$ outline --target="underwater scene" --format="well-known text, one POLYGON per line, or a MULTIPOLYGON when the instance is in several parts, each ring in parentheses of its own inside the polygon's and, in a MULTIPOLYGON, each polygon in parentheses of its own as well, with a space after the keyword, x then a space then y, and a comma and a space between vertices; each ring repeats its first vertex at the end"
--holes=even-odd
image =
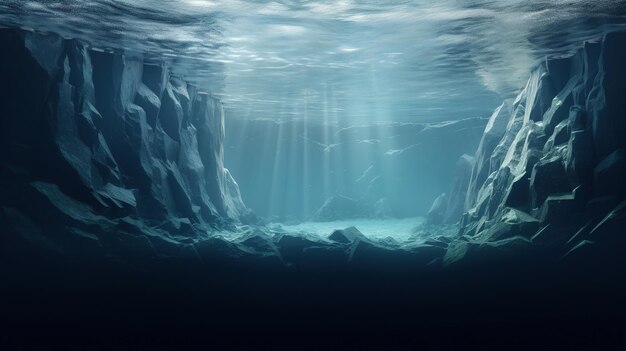
POLYGON ((123 349, 466 350, 626 350, 626 32, 626 1, 618 0, 443 0, 439 1, 307 0, 295 1, 225 0, 3 0, 0 7, 0 349, 123 349))

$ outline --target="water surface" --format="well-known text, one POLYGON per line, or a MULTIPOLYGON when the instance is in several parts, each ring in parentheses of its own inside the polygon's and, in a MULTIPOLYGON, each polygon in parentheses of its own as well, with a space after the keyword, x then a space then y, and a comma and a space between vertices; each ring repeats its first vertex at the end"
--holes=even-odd
POLYGON ((17 26, 61 33, 68 37, 77 37, 103 48, 130 50, 172 62, 176 71, 222 97, 231 115, 248 118, 313 118, 327 120, 410 120, 414 121, 454 119, 487 114, 505 97, 511 96, 522 84, 531 68, 545 55, 567 55, 584 40, 596 38, 607 30, 624 27, 626 11, 625 1, 607 0, 574 1, 570 0, 531 1, 487 0, 393 1, 353 0, 331 1, 175 0, 60 0, 56 1, 4 0, 0 5, 0 25, 17 26))

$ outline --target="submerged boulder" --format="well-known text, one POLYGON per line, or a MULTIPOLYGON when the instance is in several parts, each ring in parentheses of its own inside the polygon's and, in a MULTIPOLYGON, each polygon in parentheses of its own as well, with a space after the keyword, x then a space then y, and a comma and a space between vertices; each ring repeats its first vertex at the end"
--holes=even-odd
POLYGON ((564 165, 561 158, 551 158, 553 159, 542 160, 537 163, 533 168, 530 180, 531 201, 531 206, 536 207, 540 207, 550 194, 554 194, 567 193, 572 191, 564 165))
POLYGON ((268 234, 260 230, 256 229, 247 233, 236 241, 243 250, 262 257, 275 257, 282 261, 281 255, 273 239, 268 234))
POLYGON ((530 237, 539 229, 540 223, 538 219, 522 211, 512 208, 508 208, 503 212, 502 216, 493 222, 489 223, 479 232, 475 236, 476 240, 483 242, 498 240, 515 236, 530 237))
POLYGON ((452 242, 445 253, 443 260, 443 264, 447 266, 465 264, 463 265, 492 264, 504 261, 510 261, 522 258, 528 259, 528 253, 532 248, 530 240, 523 237, 515 236, 509 238, 484 242, 479 242, 464 238, 458 239, 452 242))
POLYGON ((347 228, 333 231, 327 239, 340 243, 350 243, 358 240, 365 241, 369 240, 355 227, 349 227, 347 228))

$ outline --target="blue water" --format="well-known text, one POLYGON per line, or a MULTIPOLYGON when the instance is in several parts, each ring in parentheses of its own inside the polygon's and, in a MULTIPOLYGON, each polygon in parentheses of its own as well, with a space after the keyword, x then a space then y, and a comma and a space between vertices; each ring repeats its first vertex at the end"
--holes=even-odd
POLYGON ((584 40, 595 38, 608 29, 625 25, 625 1, 607 0, 576 1, 570 0, 532 1, 483 0, 461 1, 258 1, 244 0, 222 1, 196 0, 79 0, 45 1, 5 0, 0 3, 0 25, 17 26, 61 33, 68 37, 79 37, 101 48, 129 50, 172 62, 176 71, 222 97, 231 116, 245 118, 313 118, 329 120, 406 120, 417 121, 453 119, 487 114, 505 97, 511 96, 522 84, 534 64, 546 55, 566 55, 584 40))
MULTIPOLYGON (((568 56, 586 40, 598 40, 607 31, 626 28, 626 1, 606 0, 577 1, 569 0, 533 1, 485 0, 402 1, 346 0, 338 1, 166 0, 73 0, 41 1, 5 0, 0 3, 0 26, 14 26, 81 39, 98 49, 131 52, 148 60, 167 61, 174 73, 221 98, 226 110, 225 164, 240 185, 243 199, 251 209, 272 221, 310 221, 327 199, 343 195, 370 205, 378 200, 389 209, 384 215, 398 218, 424 216, 435 197, 449 190, 458 156, 474 154, 486 121, 429 134, 439 122, 489 117, 494 108, 521 89, 534 66, 547 56, 568 56)), ((308 230, 329 232, 329 228, 308 224, 308 230)), ((393 227, 397 237, 408 235, 408 229, 393 227)), ((334 223, 336 228, 350 223, 334 223)), ((379 233, 378 228, 364 231, 379 233)))

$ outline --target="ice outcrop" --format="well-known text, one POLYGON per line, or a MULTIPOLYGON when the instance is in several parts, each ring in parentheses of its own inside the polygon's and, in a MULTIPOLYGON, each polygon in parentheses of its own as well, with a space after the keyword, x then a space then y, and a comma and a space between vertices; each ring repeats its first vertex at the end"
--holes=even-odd
MULTIPOLYGON (((40 231, 20 230, 24 225, 45 231, 46 240, 55 243, 74 240, 92 242, 94 247, 113 245, 105 235, 114 232, 118 238, 197 236, 214 227, 220 227, 246 219, 250 215, 240 196, 237 184, 223 165, 224 111, 219 100, 172 75, 164 65, 145 63, 141 57, 127 53, 110 53, 91 49, 81 41, 64 39, 56 35, 8 29, 1 29, 0 45, 7 54, 0 57, 1 90, 0 95, 0 148, 2 191, 0 201, 10 227, 27 236, 40 231)), ((155 245, 147 241, 146 248, 155 245)))
POLYGON ((349 243, 354 242, 357 240, 368 240, 356 227, 350 227, 348 228, 335 230, 329 237, 330 240, 341 243, 349 243))
MULTIPOLYGON (((588 43, 570 58, 549 59, 535 69, 526 85, 514 101, 506 101, 493 113, 476 153, 465 200, 456 203, 463 203, 466 211, 461 220, 460 239, 452 244, 446 255, 445 262, 455 262, 477 245, 512 244, 512 238, 519 238, 540 246, 545 246, 556 256, 569 256, 605 238, 592 237, 592 227, 609 222, 611 230, 619 231, 620 215, 626 193, 624 182, 626 178, 625 156, 626 138, 626 109, 623 85, 626 80, 626 70, 623 64, 626 59, 626 33, 609 33, 600 42, 588 43)), ((611 252, 620 251, 617 245, 611 252)))

